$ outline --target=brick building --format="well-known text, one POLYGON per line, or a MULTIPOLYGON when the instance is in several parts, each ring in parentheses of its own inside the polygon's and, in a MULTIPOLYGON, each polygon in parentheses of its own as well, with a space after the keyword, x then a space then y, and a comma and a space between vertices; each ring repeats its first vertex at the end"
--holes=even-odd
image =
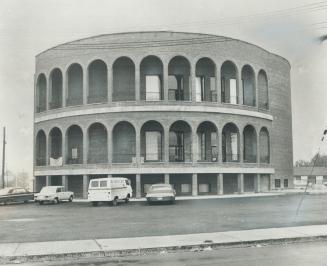
POLYGON ((238 40, 214 35, 171 32, 136 32, 96 36, 59 45, 37 55, 35 76, 34 165, 35 187, 37 191, 44 185, 62 184, 75 193, 77 197, 85 197, 89 180, 101 176, 125 176, 130 178, 136 196, 141 198, 149 185, 158 182, 168 182, 174 185, 178 195, 222 194, 265 191, 287 184, 292 177, 292 134, 290 65, 288 61, 257 46, 238 40))

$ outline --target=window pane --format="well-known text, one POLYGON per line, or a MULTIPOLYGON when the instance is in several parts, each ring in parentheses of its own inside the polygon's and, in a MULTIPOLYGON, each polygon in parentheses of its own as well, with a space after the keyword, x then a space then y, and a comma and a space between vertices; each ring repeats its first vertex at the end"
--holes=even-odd
POLYGON ((237 161, 238 159, 238 137, 237 133, 231 133, 231 143, 232 159, 233 161, 237 161))
POLYGON ((199 192, 202 193, 208 193, 209 191, 209 184, 199 184, 199 192))
POLYGON ((189 184, 181 184, 181 193, 190 193, 191 191, 191 185, 189 184))
POLYGON ((146 133, 145 131, 146 143, 146 160, 154 161, 158 161, 159 160, 161 141, 161 133, 156 131, 147 131, 146 133))
POLYGON ((91 187, 98 187, 99 186, 99 182, 97 181, 91 181, 91 187))
POLYGON ((202 77, 196 77, 196 102, 201 102, 203 100, 202 97, 203 84, 203 80, 202 77))
POLYGON ((229 80, 230 84, 229 83, 230 87, 230 103, 235 104, 237 104, 237 94, 236 79, 231 79, 229 80))
POLYGON ((107 181, 100 181, 100 187, 107 187, 107 181))
POLYGON ((156 101, 160 100, 161 83, 160 78, 158 75, 146 75, 146 100, 149 101, 156 101))

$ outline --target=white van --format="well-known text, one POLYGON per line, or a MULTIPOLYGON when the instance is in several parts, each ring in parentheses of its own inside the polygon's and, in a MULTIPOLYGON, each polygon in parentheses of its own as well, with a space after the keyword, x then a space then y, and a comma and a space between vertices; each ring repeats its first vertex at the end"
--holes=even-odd
POLYGON ((118 200, 123 200, 127 203, 132 196, 132 190, 129 179, 121 177, 116 177, 112 178, 105 178, 91 179, 89 184, 88 193, 88 201, 91 202, 93 206, 97 206, 99 202, 108 202, 115 206, 117 205, 118 200))

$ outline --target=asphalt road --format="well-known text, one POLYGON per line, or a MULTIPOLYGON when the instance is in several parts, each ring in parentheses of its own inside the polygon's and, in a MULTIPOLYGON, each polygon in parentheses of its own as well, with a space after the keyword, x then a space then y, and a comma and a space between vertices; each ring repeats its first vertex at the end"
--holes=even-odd
POLYGON ((294 226, 316 224, 327 224, 327 194, 320 195, 306 195, 298 216, 294 217, 301 195, 293 195, 262 197, 196 200, 177 201, 175 205, 159 205, 149 206, 144 202, 122 203, 115 207, 105 206, 93 207, 88 203, 63 203, 56 205, 40 205, 32 203, 0 206, 0 243, 83 239, 132 237, 156 235, 182 234, 212 232, 262 228, 294 226))
POLYGON ((258 246, 238 248, 230 248, 193 252, 191 251, 185 252, 152 254, 136 256, 131 256, 108 258, 83 258, 72 260, 68 260, 53 262, 43 262, 22 264, 21 266, 57 266, 61 265, 96 266, 112 265, 119 266, 124 266, 137 265, 144 266, 148 265, 165 266, 171 265, 178 266, 207 266, 218 265, 241 266, 274 266, 272 265, 281 266, 321 266, 326 265, 327 242, 312 242, 282 245, 262 246, 258 246))

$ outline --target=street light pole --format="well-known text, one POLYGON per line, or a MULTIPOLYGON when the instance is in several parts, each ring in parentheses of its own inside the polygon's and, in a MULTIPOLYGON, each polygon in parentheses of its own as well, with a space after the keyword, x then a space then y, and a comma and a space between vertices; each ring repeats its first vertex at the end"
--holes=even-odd
POLYGON ((3 188, 5 187, 5 153, 6 137, 6 129, 7 128, 3 127, 3 144, 2 161, 2 169, 1 184, 0 184, 2 189, 3 188))

